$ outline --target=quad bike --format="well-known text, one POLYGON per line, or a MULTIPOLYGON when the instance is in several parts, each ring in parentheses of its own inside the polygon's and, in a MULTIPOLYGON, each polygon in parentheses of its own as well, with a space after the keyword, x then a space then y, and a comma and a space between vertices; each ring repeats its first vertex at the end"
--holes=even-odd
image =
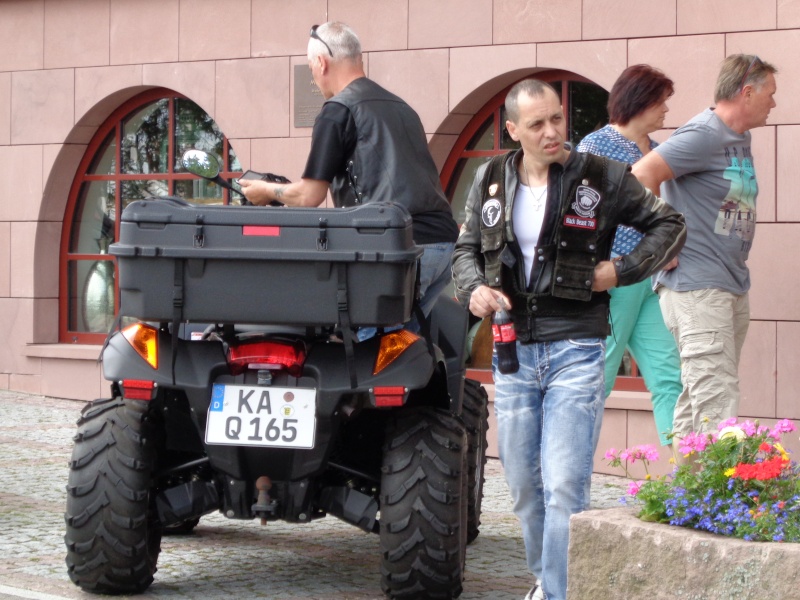
MULTIPOLYGON (((487 396, 480 384, 465 378, 466 313, 453 299, 441 297, 418 334, 388 327, 408 320, 414 309, 420 248, 412 243, 409 214, 400 206, 379 202, 343 209, 266 208, 247 206, 197 206, 169 197, 132 202, 122 214, 120 240, 108 250, 118 261, 120 311, 101 354, 105 379, 110 380, 110 397, 90 402, 81 412, 71 460, 65 518, 68 574, 85 591, 106 594, 142 593, 154 580, 162 535, 192 532, 203 515, 217 510, 230 519, 284 520, 299 525, 332 515, 380 537, 382 590, 391 598, 457 598, 462 590, 467 544, 478 537, 486 456, 487 396), (376 336, 357 342, 353 331, 368 326, 379 328, 376 336)), ((192 150, 184 164, 197 175, 219 180, 216 158, 192 150)))

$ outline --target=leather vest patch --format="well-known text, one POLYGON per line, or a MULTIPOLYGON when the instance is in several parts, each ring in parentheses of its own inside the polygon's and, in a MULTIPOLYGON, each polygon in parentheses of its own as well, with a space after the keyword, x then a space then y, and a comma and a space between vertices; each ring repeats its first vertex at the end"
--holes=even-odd
MULTIPOLYGON (((571 208, 574 213, 565 215, 563 224, 568 227, 575 227, 594 230, 597 228, 597 221, 595 217, 595 213, 602 198, 601 194, 596 190, 584 184, 577 186, 575 200, 571 203, 571 208)), ((584 182, 589 182, 584 179, 584 182)))
POLYGON ((502 207, 500 201, 494 198, 491 198, 484 203, 481 212, 481 218, 483 225, 489 228, 494 227, 500 221, 502 214, 502 207))
POLYGON ((556 247, 556 260, 552 292, 555 297, 585 301, 591 300, 594 268, 598 260, 598 218, 604 198, 601 190, 605 191, 607 176, 607 158, 588 156, 580 179, 574 187, 571 200, 563 216, 562 225, 557 232, 556 247))

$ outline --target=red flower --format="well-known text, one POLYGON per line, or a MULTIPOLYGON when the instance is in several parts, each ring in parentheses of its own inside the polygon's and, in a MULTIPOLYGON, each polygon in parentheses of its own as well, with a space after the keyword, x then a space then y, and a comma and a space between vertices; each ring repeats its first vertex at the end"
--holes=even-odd
POLYGON ((764 442, 762 442, 759 447, 759 450, 763 452, 768 452, 772 450, 772 448, 768 443, 764 442))
POLYGON ((774 479, 780 476, 783 469, 789 465, 789 461, 777 456, 772 459, 759 463, 751 464, 745 463, 741 463, 736 466, 733 477, 737 477, 743 480, 749 480, 753 479, 762 480, 774 479))

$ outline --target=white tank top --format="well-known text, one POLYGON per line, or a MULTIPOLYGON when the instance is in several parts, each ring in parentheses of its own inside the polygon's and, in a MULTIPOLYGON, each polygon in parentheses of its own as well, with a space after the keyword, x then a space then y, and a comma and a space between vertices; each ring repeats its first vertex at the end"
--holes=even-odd
POLYGON ((547 186, 535 187, 531 188, 520 183, 515 194, 512 216, 513 230, 523 254, 526 280, 526 287, 531 282, 529 281, 536 250, 544 219, 547 196, 547 186))

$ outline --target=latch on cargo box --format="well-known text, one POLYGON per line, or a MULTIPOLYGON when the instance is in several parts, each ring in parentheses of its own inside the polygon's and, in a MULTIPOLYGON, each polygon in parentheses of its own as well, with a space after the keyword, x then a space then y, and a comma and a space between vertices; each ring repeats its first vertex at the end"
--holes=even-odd
POLYGON ((323 251, 327 250, 328 241, 327 236, 327 219, 321 218, 319 221, 319 227, 317 243, 317 250, 323 251))
POLYGON ((202 215, 198 215, 196 221, 197 224, 195 230, 193 241, 193 246, 197 248, 202 248, 204 245, 204 230, 202 222, 203 218, 202 215))

